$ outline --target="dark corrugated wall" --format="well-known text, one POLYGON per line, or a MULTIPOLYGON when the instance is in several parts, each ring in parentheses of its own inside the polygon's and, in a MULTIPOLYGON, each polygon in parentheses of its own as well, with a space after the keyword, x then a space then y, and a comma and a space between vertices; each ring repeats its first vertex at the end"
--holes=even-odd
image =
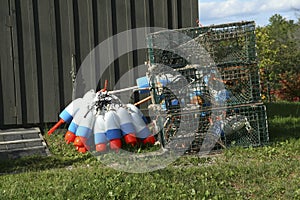
MULTIPOLYGON (((198 15, 198 0, 0 0, 0 73, 0 128, 19 126, 29 126, 33 124, 41 124, 57 121, 59 112, 72 98, 72 73, 79 69, 81 63, 91 50, 97 45, 109 37, 120 32, 134 28, 151 26, 155 27, 176 28, 195 26, 198 15)), ((115 83, 121 75, 134 66, 137 66, 145 62, 146 51, 138 50, 122 56, 112 64, 106 72, 111 84, 115 83)))

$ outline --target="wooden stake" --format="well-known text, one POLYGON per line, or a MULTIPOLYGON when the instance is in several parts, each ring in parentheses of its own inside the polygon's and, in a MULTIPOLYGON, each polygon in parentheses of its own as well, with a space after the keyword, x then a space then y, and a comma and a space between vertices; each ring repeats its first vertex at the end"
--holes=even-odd
POLYGON ((135 106, 139 105, 148 101, 153 97, 149 96, 139 101, 134 104, 135 106))

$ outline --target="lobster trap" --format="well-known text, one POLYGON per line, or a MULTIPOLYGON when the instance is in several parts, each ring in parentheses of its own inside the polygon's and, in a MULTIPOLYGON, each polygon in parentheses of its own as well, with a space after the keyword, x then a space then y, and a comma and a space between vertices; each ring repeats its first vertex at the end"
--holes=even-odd
POLYGON ((147 39, 149 47, 148 55, 151 63, 158 63, 173 67, 183 67, 188 64, 192 64, 195 59, 199 61, 199 55, 202 65, 207 63, 207 60, 204 60, 204 52, 209 54, 210 57, 216 65, 243 63, 255 63, 257 59, 255 48, 255 23, 251 21, 249 22, 240 22, 227 24, 215 25, 203 27, 199 27, 179 29, 172 31, 162 31, 151 34, 149 34, 147 39))
POLYGON ((161 113, 163 124, 163 130, 161 133, 163 144, 166 148, 170 148, 178 152, 182 151, 191 153, 194 152, 216 150, 233 146, 240 146, 244 147, 255 146, 260 146, 267 143, 269 139, 267 125, 266 109, 264 105, 250 105, 248 106, 224 108, 204 109, 184 109, 180 112, 169 112, 166 114, 161 113))
POLYGON ((208 134, 208 137, 214 137, 218 139, 213 149, 217 149, 222 147, 239 146, 247 147, 252 146, 259 146, 268 142, 269 138, 268 137, 267 126, 266 109, 264 105, 255 105, 251 106, 248 106, 232 108, 227 108, 223 119, 213 121, 209 119, 201 119, 201 130, 196 134, 194 139, 190 146, 189 151, 199 151, 199 147, 203 146, 202 148, 208 148, 203 145, 204 139, 208 134), (209 120, 208 124, 205 120, 209 120))
POLYGON ((157 116, 162 116, 158 122, 160 133, 160 139, 164 146, 190 152, 195 152, 201 149, 216 149, 225 148, 233 145, 246 146, 258 146, 268 142, 268 133, 265 108, 262 104, 259 77, 259 72, 255 48, 255 22, 239 22, 234 23, 201 27, 180 29, 171 31, 162 31, 150 34, 147 36, 149 65, 148 72, 152 90, 152 104, 149 108, 155 111, 157 116))

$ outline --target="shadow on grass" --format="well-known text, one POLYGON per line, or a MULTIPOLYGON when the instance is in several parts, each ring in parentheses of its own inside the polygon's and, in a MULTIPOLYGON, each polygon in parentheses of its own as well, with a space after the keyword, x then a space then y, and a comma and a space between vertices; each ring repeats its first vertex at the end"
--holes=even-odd
POLYGON ((45 133, 44 138, 51 153, 51 156, 31 156, 23 157, 15 159, 4 160, 0 160, 0 174, 19 173, 33 171, 38 171, 57 168, 64 168, 70 166, 82 165, 93 160, 97 160, 90 153, 82 154, 76 151, 73 145, 67 145, 64 140, 64 130, 60 131, 50 136, 45 133))
POLYGON ((300 102, 275 102, 271 103, 266 103, 269 129, 270 142, 280 142, 294 138, 295 139, 299 139, 300 137, 300 102))
POLYGON ((54 155, 50 156, 30 156, 17 159, 2 160, 0 163, 0 174, 18 173, 32 171, 36 171, 52 169, 57 168, 63 168, 74 165, 80 165, 89 159, 93 159, 92 156, 88 156, 90 155, 76 157, 66 158, 59 156, 54 155))
MULTIPOLYGON (((58 168, 65 168, 71 166, 78 166, 87 164, 91 164, 97 159, 90 154, 81 154, 76 151, 72 145, 65 144, 64 139, 64 134, 67 130, 61 130, 50 136, 49 137, 46 133, 44 137, 53 156, 44 157, 38 156, 34 156, 22 158, 11 160, 0 160, 0 174, 19 173, 33 171, 38 171, 51 169, 58 168)), ((270 142, 280 142, 288 140, 293 138, 296 139, 300 139, 300 126, 299 103, 287 103, 283 104, 279 103, 272 104, 267 105, 270 142)), ((136 151, 136 149, 131 149, 132 151, 136 151)), ((100 161, 96 163, 99 165, 100 161)))
POLYGON ((273 118, 269 119, 269 128, 270 142, 279 142, 287 140, 292 138, 297 139, 299 139, 300 137, 300 118, 298 117, 282 117, 276 116, 273 118))

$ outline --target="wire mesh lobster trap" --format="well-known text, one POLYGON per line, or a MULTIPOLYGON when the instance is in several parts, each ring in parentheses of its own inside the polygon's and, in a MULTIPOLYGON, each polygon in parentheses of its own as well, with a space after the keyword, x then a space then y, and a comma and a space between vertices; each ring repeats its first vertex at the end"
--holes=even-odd
POLYGON ((156 111, 156 116, 161 116, 158 125, 160 129, 160 137, 164 146, 190 152, 198 151, 202 149, 216 149, 225 148, 232 145, 247 146, 258 146, 268 142, 268 134, 265 108, 262 104, 261 99, 259 72, 255 48, 255 22, 239 22, 234 23, 204 27, 188 28, 170 31, 162 31, 150 34, 147 36, 149 63, 148 74, 152 90, 152 105, 148 108, 156 111))
POLYGON ((248 105, 250 106, 208 109, 184 109, 180 112, 173 111, 166 114, 160 114, 164 123, 162 124, 163 128, 161 134, 163 141, 163 145, 167 148, 171 148, 176 151, 194 152, 216 150, 232 146, 241 146, 245 147, 254 146, 259 146, 267 143, 269 139, 268 135, 266 109, 264 105, 248 105))
POLYGON ((257 60, 255 48, 255 23, 252 21, 248 22, 241 22, 203 27, 199 27, 179 29, 173 31, 162 31, 151 34, 149 34, 147 39, 149 47, 149 59, 151 63, 160 63, 168 66, 177 67, 182 67, 187 64, 191 64, 192 60, 189 56, 182 57, 179 53, 185 52, 193 52, 195 55, 195 51, 203 51, 203 49, 208 52, 216 65, 243 63, 255 63, 257 60), (198 47, 194 48, 196 44, 198 47), (199 48, 199 46, 203 47, 199 48))
POLYGON ((202 131, 195 135, 195 139, 190 146, 189 151, 200 151, 199 147, 206 148, 203 144, 205 135, 207 138, 207 134, 219 138, 214 149, 217 149, 223 147, 227 147, 235 145, 240 146, 248 147, 249 146, 259 146, 266 143, 269 139, 268 136, 266 118, 266 109, 264 105, 251 105, 253 106, 248 106, 231 108, 227 108, 224 118, 213 122, 209 116, 206 120, 205 118, 201 120, 201 125, 198 127, 201 127, 202 131))

